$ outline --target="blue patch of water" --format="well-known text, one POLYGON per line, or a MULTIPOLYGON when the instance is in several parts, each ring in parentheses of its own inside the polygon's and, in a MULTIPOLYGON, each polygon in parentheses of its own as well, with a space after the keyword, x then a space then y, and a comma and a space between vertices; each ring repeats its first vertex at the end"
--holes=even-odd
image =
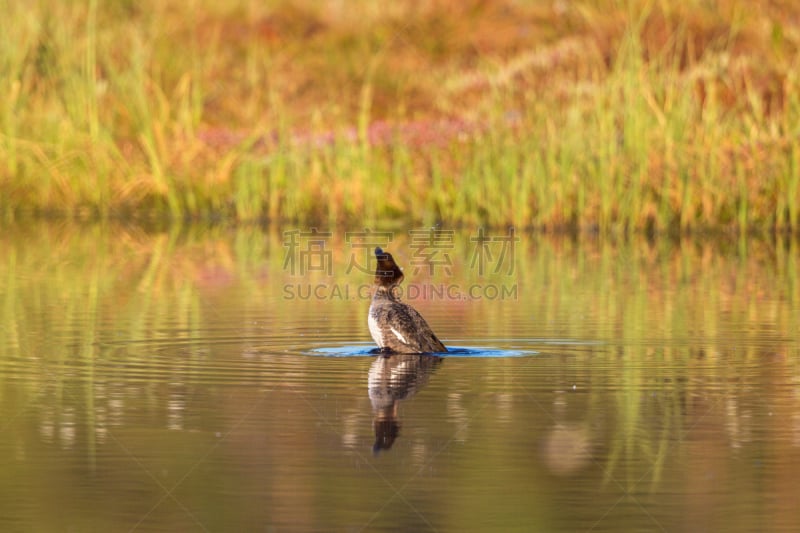
MULTIPOLYGON (((432 354, 444 357, 466 357, 489 358, 519 357, 532 356, 539 353, 533 350, 503 349, 488 347, 458 346, 450 346, 447 352, 432 354)), ((313 349, 306 353, 311 355, 331 357, 369 357, 379 355, 374 345, 370 344, 368 345, 349 345, 329 347, 322 347, 313 349)))

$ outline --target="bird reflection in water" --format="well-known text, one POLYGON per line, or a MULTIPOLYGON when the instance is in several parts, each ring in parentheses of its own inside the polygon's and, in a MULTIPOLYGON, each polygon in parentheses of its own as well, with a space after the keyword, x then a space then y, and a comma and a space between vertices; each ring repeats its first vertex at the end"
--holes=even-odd
POLYGON ((374 453, 390 449, 399 433, 400 427, 398 416, 398 403, 412 396, 425 386, 431 373, 441 364, 442 357, 428 354, 394 354, 390 355, 378 355, 370 367, 368 378, 369 395, 374 412, 373 425, 375 434, 374 453))

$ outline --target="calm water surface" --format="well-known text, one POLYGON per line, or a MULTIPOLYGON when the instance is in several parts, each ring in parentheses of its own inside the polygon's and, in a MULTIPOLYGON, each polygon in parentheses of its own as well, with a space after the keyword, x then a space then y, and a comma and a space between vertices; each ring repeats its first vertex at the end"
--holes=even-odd
POLYGON ((800 518, 800 254, 795 240, 598 241, 518 234, 512 248, 505 232, 447 232, 423 243, 421 234, 397 229, 389 235, 302 228, 224 230, 192 228, 162 233, 119 227, 36 225, 4 227, 0 235, 0 528, 4 531, 626 531, 797 531, 800 518), (369 247, 377 243, 392 252, 406 272, 406 299, 420 310, 453 353, 445 356, 374 357, 367 327, 369 247))

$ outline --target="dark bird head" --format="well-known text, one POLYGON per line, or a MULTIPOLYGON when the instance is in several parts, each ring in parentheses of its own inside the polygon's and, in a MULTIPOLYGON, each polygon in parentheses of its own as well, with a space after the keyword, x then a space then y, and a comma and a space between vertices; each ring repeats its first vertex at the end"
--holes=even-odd
POLYGON ((375 254, 377 261, 375 276, 375 284, 383 287, 390 288, 401 283, 404 277, 403 273, 399 267, 395 262, 391 254, 382 250, 380 247, 376 247, 375 254))

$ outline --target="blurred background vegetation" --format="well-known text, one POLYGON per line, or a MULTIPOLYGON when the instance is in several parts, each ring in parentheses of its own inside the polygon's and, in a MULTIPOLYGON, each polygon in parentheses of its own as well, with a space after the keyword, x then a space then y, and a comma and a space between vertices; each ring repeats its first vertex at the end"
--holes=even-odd
POLYGON ((260 221, 365 225, 392 218, 406 222, 630 231, 673 232, 704 229, 783 230, 798 227, 800 209, 798 51, 800 44, 800 3, 788 0, 725 0, 463 1, 451 0, 379 2, 368 0, 100 1, 0 0, 4 46, 0 48, 0 215, 7 220, 42 215, 89 219, 260 221))

